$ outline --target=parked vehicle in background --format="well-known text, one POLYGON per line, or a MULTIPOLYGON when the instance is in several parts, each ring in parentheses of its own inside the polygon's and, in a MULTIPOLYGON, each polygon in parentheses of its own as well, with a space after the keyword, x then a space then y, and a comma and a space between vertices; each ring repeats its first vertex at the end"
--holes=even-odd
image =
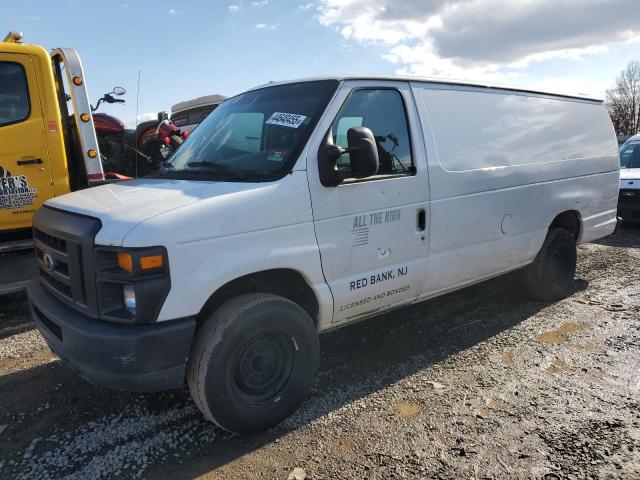
POLYGON ((626 222, 636 222, 640 221, 640 133, 630 138, 619 150, 620 160, 620 186, 618 206, 618 215, 626 222))
MULTIPOLYGON (((0 295, 21 289, 35 275, 37 266, 44 268, 43 258, 35 261, 33 257, 32 218, 37 209, 48 199, 73 191, 103 183, 107 180, 98 143, 86 87, 86 81, 79 56, 74 50, 65 48, 55 49, 49 53, 41 46, 21 43, 22 33, 11 32, 0 43, 0 295)), ((71 289, 70 280, 63 276, 57 280, 71 289)))
POLYGON ((577 244, 598 239, 615 231, 619 170, 616 136, 602 101, 471 84, 375 77, 340 77, 268 84, 226 100, 191 134, 166 167, 147 178, 106 186, 48 201, 33 220, 39 256, 57 260, 27 287, 33 319, 53 350, 91 382, 111 388, 139 391, 181 388, 185 381, 204 416, 227 430, 243 433, 271 427, 290 414, 304 398, 313 383, 320 357, 318 334, 398 307, 424 300, 521 268, 525 289, 536 300, 553 301, 573 292, 577 244), (71 291, 57 280, 64 272, 79 289, 71 291), (60 244, 66 245, 68 254, 57 253, 60 244))
POLYGON ((634 136, 630 135, 619 135, 617 136, 618 146, 620 147, 634 136))
POLYGON ((171 111, 171 119, 176 126, 184 130, 191 132, 214 110, 224 101, 227 97, 218 94, 214 94, 193 99, 178 103, 172 106, 171 111))

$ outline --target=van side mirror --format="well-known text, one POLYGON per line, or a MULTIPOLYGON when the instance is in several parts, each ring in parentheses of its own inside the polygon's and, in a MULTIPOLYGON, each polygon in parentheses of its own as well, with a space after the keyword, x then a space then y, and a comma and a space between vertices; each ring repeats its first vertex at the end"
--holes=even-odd
POLYGON ((379 163, 377 145, 373 133, 367 127, 352 127, 347 132, 348 149, 342 148, 333 144, 331 130, 327 132, 325 139, 318 152, 318 164, 320 179, 323 186, 336 186, 344 181, 344 174, 337 169, 337 161, 344 153, 349 153, 351 173, 354 178, 364 178, 377 174, 379 163))
POLYGON ((352 174, 355 178, 365 178, 376 174, 378 170, 379 164, 378 150, 374 135, 371 130, 365 127, 352 127, 347 131, 348 151, 350 155, 350 162, 352 174))

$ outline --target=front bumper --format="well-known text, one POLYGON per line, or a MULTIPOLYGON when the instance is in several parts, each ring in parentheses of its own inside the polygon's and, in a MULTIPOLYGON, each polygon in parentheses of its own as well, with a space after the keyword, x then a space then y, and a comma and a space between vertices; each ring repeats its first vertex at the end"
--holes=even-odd
POLYGON ((621 189, 618 204, 618 215, 625 221, 630 221, 635 222, 640 221, 640 190, 621 189))
POLYGON ((184 383, 186 365, 196 327, 195 319, 190 318, 144 325, 123 325, 90 318, 62 303, 42 287, 37 279, 27 286, 29 306, 33 320, 51 348, 65 363, 94 385, 123 391, 144 392, 181 388, 184 383))

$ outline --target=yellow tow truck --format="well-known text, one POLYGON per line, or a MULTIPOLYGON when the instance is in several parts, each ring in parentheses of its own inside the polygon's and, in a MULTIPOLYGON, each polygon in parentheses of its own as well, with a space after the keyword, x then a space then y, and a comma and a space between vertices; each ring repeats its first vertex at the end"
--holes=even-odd
POLYGON ((46 200, 69 192, 106 182, 80 58, 73 49, 59 48, 48 52, 41 46, 22 43, 22 33, 10 32, 0 43, 0 295, 20 290, 36 272, 40 260, 34 260, 31 230, 33 214, 46 200))

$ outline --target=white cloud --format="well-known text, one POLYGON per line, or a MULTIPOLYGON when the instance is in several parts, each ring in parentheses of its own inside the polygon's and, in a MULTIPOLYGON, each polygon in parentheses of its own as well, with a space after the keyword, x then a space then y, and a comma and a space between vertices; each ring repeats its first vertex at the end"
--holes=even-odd
POLYGON ((314 7, 314 4, 312 3, 306 3, 308 4, 299 5, 299 9, 305 10, 309 10, 314 7))
POLYGON ((181 15, 183 11, 171 8, 168 11, 170 15, 181 15))
POLYGON ((240 10, 240 6, 236 4, 231 4, 233 5, 229 5, 228 8, 229 12, 234 13, 238 12, 240 10))
POLYGON ((268 0, 261 0, 259 1, 252 1, 251 4, 253 6, 263 6, 268 4, 268 0))
MULTIPOLYGON (((138 124, 146 121, 153 120, 157 120, 158 112, 150 112, 148 113, 142 113, 137 116, 138 120, 138 124)), ((134 128, 136 124, 136 117, 129 118, 125 122, 128 128, 134 128)))
POLYGON ((583 76, 572 76, 557 77, 553 76, 534 81, 524 81, 521 86, 534 90, 556 93, 574 95, 576 94, 596 98, 604 98, 606 89, 611 85, 598 82, 594 82, 587 79, 583 76))
POLYGON ((389 0, 320 0, 318 19, 321 24, 336 29, 347 40, 382 48, 385 52, 383 57, 396 65, 397 73, 490 81, 509 81, 522 77, 522 69, 532 64, 556 59, 579 61, 593 55, 606 53, 609 46, 640 37, 640 24, 631 12, 637 10, 637 0, 429 0, 404 0, 400 2, 389 0))
POLYGON ((274 30, 278 28, 280 25, 280 23, 269 24, 263 23, 257 23, 255 26, 256 29, 270 30, 274 30))
POLYGON ((39 16, 27 15, 26 18, 27 20, 40 22, 44 20, 44 18, 39 16))

